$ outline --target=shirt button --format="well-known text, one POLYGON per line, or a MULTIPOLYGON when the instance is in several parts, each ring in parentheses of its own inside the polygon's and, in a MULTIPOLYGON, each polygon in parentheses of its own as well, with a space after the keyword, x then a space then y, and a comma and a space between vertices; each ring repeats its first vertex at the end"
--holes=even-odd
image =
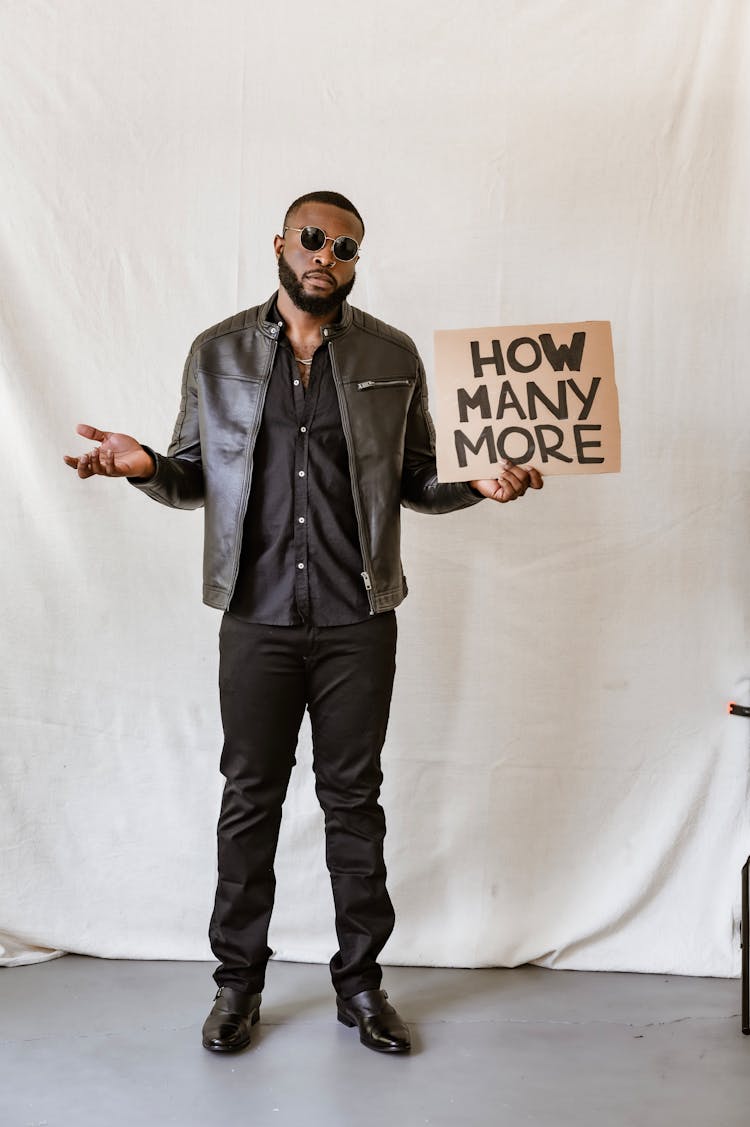
POLYGON ((300 382, 300 380, 298 379, 294 379, 293 381, 293 385, 296 386, 298 386, 300 382))
POLYGON ((305 519, 304 517, 300 517, 299 516, 298 521, 300 524, 304 524, 305 523, 305 519))
POLYGON ((307 429, 305 426, 301 426, 300 428, 300 432, 302 433, 306 433, 307 429))
POLYGON ((303 565, 305 564, 301 562, 297 564, 297 567, 299 570, 303 570, 305 565, 303 565))
POLYGON ((301 470, 298 472, 298 476, 302 478, 305 476, 305 471, 301 470))

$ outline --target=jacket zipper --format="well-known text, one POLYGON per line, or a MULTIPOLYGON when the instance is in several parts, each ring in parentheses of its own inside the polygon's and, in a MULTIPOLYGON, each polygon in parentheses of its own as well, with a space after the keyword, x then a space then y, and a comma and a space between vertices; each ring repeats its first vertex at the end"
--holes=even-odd
MULTIPOLYGON (((256 416, 248 435, 245 459, 245 474, 243 484, 241 514, 241 524, 243 528, 249 498, 251 477, 249 470, 249 460, 248 453, 254 450, 256 438, 260 428, 265 400, 269 382, 269 376, 273 363, 277 346, 277 341, 273 339, 268 363, 263 376, 263 384, 256 416)), ((236 539, 237 547, 235 553, 232 578, 225 609, 230 605, 235 589, 239 568, 241 554, 242 534, 241 529, 236 539)))
POLYGON ((409 386, 415 381, 405 378, 401 379, 381 380, 370 380, 357 383, 357 390, 367 390, 374 387, 405 386, 409 386))
POLYGON ((333 347, 333 342, 329 341, 328 346, 335 386, 337 394, 348 453, 352 493, 357 521, 358 535, 364 568, 361 574, 366 591, 371 615, 375 613, 370 575, 373 566, 367 551, 363 533, 364 523, 354 458, 353 443, 348 414, 333 347))

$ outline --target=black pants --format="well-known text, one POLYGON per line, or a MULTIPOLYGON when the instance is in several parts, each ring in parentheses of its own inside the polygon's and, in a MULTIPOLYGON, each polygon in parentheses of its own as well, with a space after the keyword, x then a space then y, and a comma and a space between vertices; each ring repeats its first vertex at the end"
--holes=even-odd
POLYGON ((385 737, 395 669, 396 613, 389 612, 352 625, 321 628, 307 626, 279 627, 248 623, 225 614, 220 631, 220 700, 225 739, 220 768, 226 779, 218 827, 218 887, 209 932, 212 949, 220 964, 213 976, 218 984, 252 992, 262 991, 269 952, 267 936, 275 892, 274 864, 282 807, 295 757, 298 733, 306 705, 311 717, 316 792, 325 816, 326 858, 332 884, 339 949, 330 964, 334 987, 343 998, 381 985, 381 971, 376 959, 395 925, 393 908, 387 892, 383 848, 385 817, 378 801, 381 782, 380 753, 385 737))

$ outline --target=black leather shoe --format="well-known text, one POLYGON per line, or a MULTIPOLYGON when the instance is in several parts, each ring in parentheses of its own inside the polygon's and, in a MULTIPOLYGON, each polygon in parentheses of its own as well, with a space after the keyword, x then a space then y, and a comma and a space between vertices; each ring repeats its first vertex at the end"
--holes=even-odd
POLYGON ((338 1021, 350 1028, 356 1025, 359 1029, 361 1043, 367 1047, 379 1052, 402 1053, 411 1050, 410 1032, 392 1005, 387 1000, 388 996, 386 992, 381 990, 366 990, 346 999, 337 996, 338 1021))
POLYGON ((261 997, 260 993, 250 994, 224 986, 219 988, 214 1000, 214 1004, 203 1026, 202 1037, 203 1047, 211 1051, 224 1052, 231 1052, 243 1049, 250 1043, 252 1025, 258 1022, 261 997))

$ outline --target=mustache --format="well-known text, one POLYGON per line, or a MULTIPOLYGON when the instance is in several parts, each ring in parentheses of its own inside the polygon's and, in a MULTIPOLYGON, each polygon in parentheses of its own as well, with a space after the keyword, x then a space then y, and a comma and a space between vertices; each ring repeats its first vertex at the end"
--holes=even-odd
POLYGON ((332 269, 316 268, 316 269, 307 271, 303 274, 303 278, 320 276, 325 277, 335 282, 337 281, 332 269))

